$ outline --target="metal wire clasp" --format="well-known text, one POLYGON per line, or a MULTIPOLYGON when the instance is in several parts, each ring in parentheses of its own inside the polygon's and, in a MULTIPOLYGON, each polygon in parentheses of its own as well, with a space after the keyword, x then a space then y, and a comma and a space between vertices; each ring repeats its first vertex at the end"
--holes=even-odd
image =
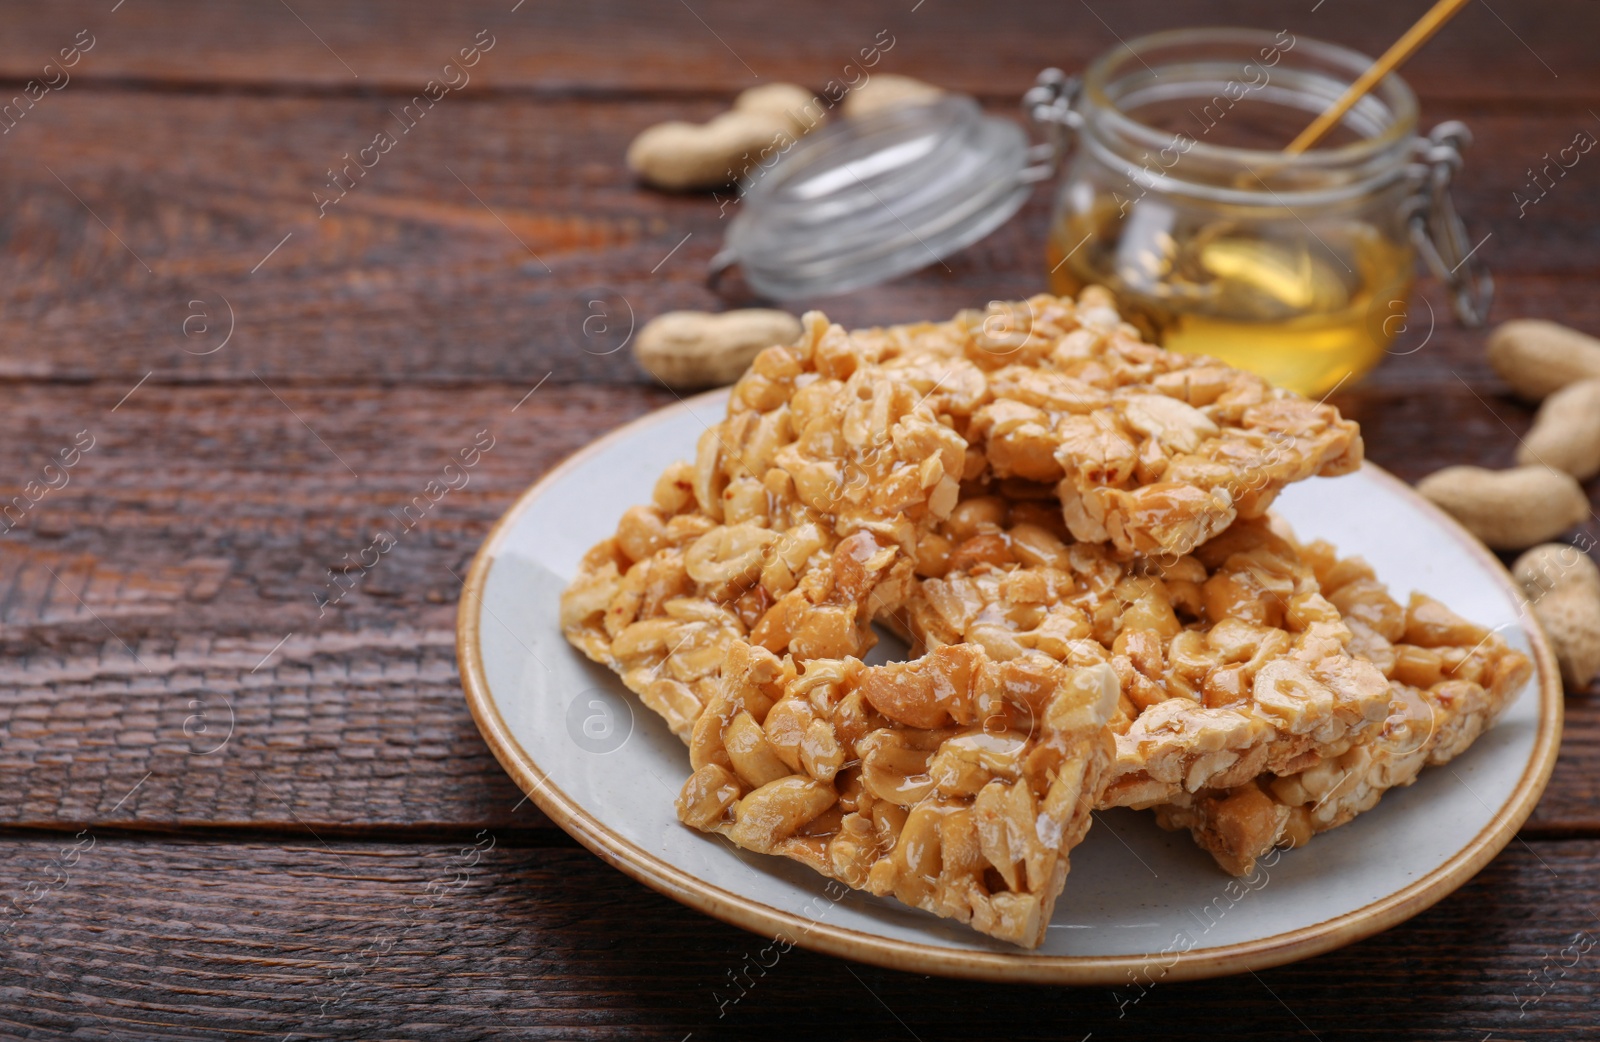
POLYGON ((1034 86, 1025 93, 1021 103, 1025 118, 1039 141, 1029 149, 1030 166, 1021 171, 1020 178, 1024 183, 1034 183, 1052 178, 1074 142, 1076 133, 1083 125, 1083 117, 1074 107, 1081 88, 1081 80, 1056 68, 1047 68, 1038 75, 1034 86))
POLYGON ((1484 262, 1474 255, 1484 240, 1470 246, 1464 224, 1454 206, 1449 189, 1453 177, 1463 163, 1462 152, 1473 140, 1468 127, 1459 121, 1447 121, 1436 126, 1425 140, 1417 140, 1415 159, 1407 169, 1413 188, 1404 206, 1410 237, 1431 272, 1450 289, 1454 313, 1465 326, 1480 327, 1487 319, 1494 295, 1494 282, 1484 262))

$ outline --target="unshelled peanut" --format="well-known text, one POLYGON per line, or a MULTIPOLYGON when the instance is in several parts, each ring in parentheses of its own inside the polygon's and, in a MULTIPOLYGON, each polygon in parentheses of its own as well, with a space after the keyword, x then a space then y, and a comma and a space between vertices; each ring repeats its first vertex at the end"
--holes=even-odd
POLYGON ((738 179, 757 163, 768 165, 767 159, 778 156, 821 121, 821 107, 809 90, 791 84, 775 83, 752 88, 741 93, 730 110, 703 124, 671 121, 649 127, 634 139, 627 152, 627 165, 645 181, 660 188, 680 191, 717 187, 738 179))
POLYGON ((1489 547, 1504 550, 1522 549, 1550 539, 1587 518, 1590 512, 1587 495, 1571 475, 1542 466, 1525 466, 1499 471, 1470 466, 1452 466, 1433 473, 1417 484, 1418 492, 1451 515, 1489 547))
POLYGON ((1570 384, 1587 379, 1600 379, 1600 340, 1552 322, 1532 319, 1518 319, 1503 323, 1491 332, 1488 339, 1488 357, 1493 368, 1520 396, 1538 401, 1570 384))
POLYGON ((793 343, 802 332, 799 320, 785 311, 767 309, 743 309, 718 314, 693 311, 665 312, 645 325, 635 342, 634 353, 642 368, 673 389, 692 389, 730 384, 738 379, 761 349, 793 343))
POLYGON ((930 102, 936 100, 945 93, 941 88, 911 77, 892 74, 876 74, 847 94, 841 106, 842 115, 851 119, 861 118, 893 108, 930 102))
POLYGON ((1523 553, 1514 564, 1513 572, 1552 646, 1568 688, 1573 691, 1585 690, 1600 671, 1600 570, 1589 556, 1577 547, 1558 544, 1545 544, 1523 553))
POLYGON ((1523 441, 1517 456, 1518 462, 1525 465, 1539 464, 1566 472, 1583 481, 1600 472, 1600 379, 1587 379, 1563 387, 1544 400, 1537 414, 1532 428, 1523 441))

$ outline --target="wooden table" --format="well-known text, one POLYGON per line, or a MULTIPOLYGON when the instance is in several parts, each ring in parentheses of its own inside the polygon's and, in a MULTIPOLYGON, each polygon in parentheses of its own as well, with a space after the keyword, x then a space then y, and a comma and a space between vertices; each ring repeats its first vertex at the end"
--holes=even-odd
MULTIPOLYGON (((672 903, 605 866, 544 819, 505 777, 476 733, 458 686, 452 636, 460 578, 485 531, 524 487, 594 436, 673 400, 620 354, 583 350, 592 299, 637 322, 667 308, 728 306, 701 279, 727 224, 711 200, 641 191, 621 167, 626 142, 652 121, 710 116, 757 79, 825 85, 885 30, 895 41, 881 67, 968 91, 1006 112, 1042 66, 1073 68, 1137 32, 1212 22, 1281 27, 1379 52, 1421 6, 1373 2, 958 5, 951 0, 763 5, 722 2, 223 3, 98 0, 10 6, 0 18, 4 95, 43 94, 0 122, 0 397, 6 441, 0 500, 31 499, 0 535, 0 900, 0 1036, 35 1038, 983 1038, 1594 1038, 1600 953, 1558 954, 1600 932, 1600 714, 1594 689, 1569 694, 1566 741, 1549 792, 1519 838, 1477 879, 1410 923, 1332 955, 1222 981, 1115 989, 1032 989, 925 979, 794 951, 739 992, 729 978, 758 939, 672 903), (343 572, 480 430, 495 448, 335 605, 318 608, 343 572), (475 44, 479 62, 408 131, 395 114, 475 44), (328 175, 348 154, 375 161, 334 203, 328 175), (395 138, 388 151, 360 153, 383 130, 395 138), (65 449, 75 466, 45 469, 65 449)), ((1600 153, 1585 156, 1530 206, 1529 172, 1583 131, 1600 136, 1599 4, 1472 6, 1411 64, 1427 123, 1462 117, 1478 135, 1455 195, 1499 281, 1498 317, 1541 315, 1600 333, 1600 153)), ((1505 466, 1530 418, 1485 365, 1482 334, 1453 324, 1437 285, 1423 284, 1440 320, 1336 402, 1364 425, 1370 457, 1409 480, 1457 461, 1505 466)), ((940 268, 821 304, 847 325, 928 317, 1039 289, 1047 207, 1041 194, 1015 222, 940 268)))

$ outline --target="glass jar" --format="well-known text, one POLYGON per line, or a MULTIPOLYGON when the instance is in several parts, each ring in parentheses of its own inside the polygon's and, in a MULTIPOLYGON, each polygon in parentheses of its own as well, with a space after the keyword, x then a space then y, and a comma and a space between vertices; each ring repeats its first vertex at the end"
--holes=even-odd
POLYGON ((1454 293, 1459 317, 1473 325, 1484 319, 1493 285, 1472 259, 1446 191, 1467 133, 1461 124, 1444 124, 1427 139, 1417 138, 1417 100, 1403 81, 1391 74, 1358 103, 1321 145, 1298 156, 1281 149, 1369 66, 1370 60, 1354 51, 1282 32, 1204 28, 1161 33, 1134 40, 1096 60, 1079 82, 1048 70, 1026 100, 1034 120, 1055 133, 1064 160, 1050 229, 1047 262, 1053 291, 1072 295, 1088 284, 1103 284, 1117 296, 1125 318, 1168 349, 1211 355, 1305 394, 1320 394, 1374 367, 1404 323, 1418 249, 1454 293))
MULTIPOLYGON (((1031 145, 1022 129, 958 94, 857 119, 838 119, 797 141, 789 140, 742 181, 723 248, 711 262, 711 282, 738 266, 750 288, 767 299, 798 301, 863 288, 943 260, 1011 219, 1037 184, 1057 181, 1057 193, 1049 239, 1048 282, 1057 293, 1075 293, 1089 283, 1105 285, 1151 341, 1175 350, 1210 354, 1303 393, 1320 394, 1372 367, 1405 324, 1417 254, 1451 291, 1457 316, 1470 325, 1485 319, 1493 286, 1450 203, 1449 186, 1469 137, 1462 123, 1441 124, 1428 138, 1418 137, 1416 97, 1392 73, 1355 105, 1320 147, 1295 156, 1281 151, 1314 117, 1327 109, 1372 62, 1358 52, 1290 34, 1241 29, 1189 29, 1139 37, 1096 60, 1080 79, 1047 69, 1022 101, 1038 140, 1031 145)), ((1013 295, 1027 297, 1040 286, 1025 283, 1013 295)))

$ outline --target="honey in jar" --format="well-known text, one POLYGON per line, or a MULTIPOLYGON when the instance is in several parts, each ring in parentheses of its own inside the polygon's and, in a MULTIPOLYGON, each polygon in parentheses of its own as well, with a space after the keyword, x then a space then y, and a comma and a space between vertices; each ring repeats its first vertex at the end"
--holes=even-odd
MULTIPOLYGON (((1071 156, 1062 172, 1048 244, 1049 279, 1054 292, 1074 295, 1087 284, 1102 284, 1116 294, 1123 315, 1149 339, 1170 349, 1213 356, 1301 393, 1319 395, 1373 368, 1401 329, 1412 286, 1418 236, 1435 232, 1427 218, 1447 218, 1450 232, 1460 231, 1453 212, 1438 213, 1438 184, 1428 160, 1458 159, 1454 127, 1427 140, 1416 137, 1416 98, 1393 74, 1359 103, 1318 148, 1291 156, 1281 149, 1366 67, 1368 60, 1356 52, 1283 33, 1236 30, 1187 30, 1146 37, 1108 53, 1067 89, 1070 102, 1052 111, 1074 132, 1071 156)), ((1473 268, 1459 263, 1449 274, 1460 298, 1473 268)), ((1429 243, 1430 263, 1453 257, 1429 243)))
POLYGON ((1210 355, 1302 393, 1319 394, 1377 365, 1410 295, 1414 260, 1410 250, 1363 224, 1350 225, 1318 243, 1292 233, 1268 239, 1257 230, 1217 223, 1188 233, 1145 227, 1116 227, 1122 220, 1113 213, 1076 215, 1053 227, 1049 245, 1052 291, 1073 296, 1087 284, 1102 284, 1117 296, 1123 314, 1149 341, 1186 353, 1210 355))

